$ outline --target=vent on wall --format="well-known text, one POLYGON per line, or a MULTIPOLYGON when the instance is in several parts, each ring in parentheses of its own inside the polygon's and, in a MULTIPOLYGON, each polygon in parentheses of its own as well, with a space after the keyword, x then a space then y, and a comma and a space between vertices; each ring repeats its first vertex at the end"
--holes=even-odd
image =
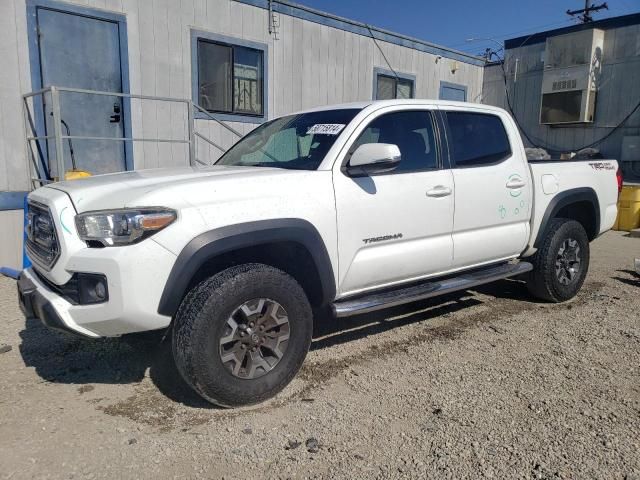
POLYGON ((543 73, 540 124, 587 123, 593 122, 595 111, 597 86, 601 71, 603 46, 604 42, 604 31, 597 29, 591 29, 573 33, 547 38, 545 49, 545 68, 543 73))
POLYGON ((552 86, 552 90, 554 91, 561 90, 576 89, 577 84, 577 80, 575 79, 571 79, 573 80, 565 80, 557 81, 553 82, 552 86))

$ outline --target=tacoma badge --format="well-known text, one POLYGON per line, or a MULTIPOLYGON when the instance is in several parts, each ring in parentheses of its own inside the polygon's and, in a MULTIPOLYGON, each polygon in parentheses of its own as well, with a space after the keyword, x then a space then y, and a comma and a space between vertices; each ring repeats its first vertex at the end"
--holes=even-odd
POLYGON ((398 233, 396 234, 388 235, 370 238, 363 239, 363 242, 366 244, 383 241, 399 239, 403 237, 402 233, 398 233))

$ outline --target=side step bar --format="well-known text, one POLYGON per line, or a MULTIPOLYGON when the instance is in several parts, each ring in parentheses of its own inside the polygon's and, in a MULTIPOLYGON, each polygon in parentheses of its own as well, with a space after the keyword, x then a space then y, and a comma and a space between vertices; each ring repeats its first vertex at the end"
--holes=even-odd
POLYGON ((502 264, 468 272, 455 277, 427 282, 403 288, 374 293, 356 298, 338 301, 333 304, 334 311, 337 317, 346 317, 417 301, 467 289, 525 273, 533 270, 533 264, 526 262, 502 264))

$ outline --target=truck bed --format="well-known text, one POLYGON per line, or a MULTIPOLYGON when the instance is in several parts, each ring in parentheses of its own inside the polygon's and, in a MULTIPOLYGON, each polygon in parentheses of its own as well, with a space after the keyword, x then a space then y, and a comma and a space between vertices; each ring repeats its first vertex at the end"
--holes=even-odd
POLYGON ((538 235, 545 213, 549 211, 548 207, 555 203, 561 202, 564 194, 574 193, 577 191, 584 192, 585 199, 590 193, 594 195, 599 212, 597 235, 611 229, 616 220, 618 193, 616 174, 618 167, 617 161, 609 159, 595 160, 529 160, 529 166, 531 173, 533 185, 533 205, 531 221, 531 231, 530 242, 524 256, 535 253, 535 241, 538 235))

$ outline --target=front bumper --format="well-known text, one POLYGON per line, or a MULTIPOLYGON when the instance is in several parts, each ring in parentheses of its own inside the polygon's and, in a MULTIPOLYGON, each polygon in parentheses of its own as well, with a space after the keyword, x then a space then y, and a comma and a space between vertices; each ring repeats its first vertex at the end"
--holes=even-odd
POLYGON ((172 317, 158 314, 158 304, 168 275, 175 260, 175 256, 152 240, 152 238, 133 246, 98 249, 86 248, 65 259, 67 272, 88 272, 105 276, 107 281, 108 300, 100 303, 78 304, 62 292, 57 283, 45 272, 35 267, 25 269, 20 275, 18 286, 20 303, 27 318, 38 318, 47 326, 60 330, 69 331, 89 337, 109 337, 164 328, 170 324, 172 317))
MULTIPOLYGON (((19 277, 17 283, 19 303, 20 308, 27 319, 39 319, 45 325, 50 328, 76 334, 83 334, 78 330, 74 330, 69 328, 51 302, 39 291, 37 286, 33 283, 25 272, 22 272, 19 277)), ((84 335, 87 336, 96 336, 94 335, 84 335)))
POLYGON ((118 247, 90 248, 78 236, 74 226, 75 208, 66 194, 54 188, 44 187, 29 194, 29 200, 40 203, 49 209, 59 243, 59 258, 50 266, 35 263, 23 271, 19 285, 20 299, 27 317, 38 318, 51 327, 80 334, 89 337, 115 337, 127 334, 164 328, 170 324, 172 317, 158 314, 158 305, 169 274, 176 260, 176 255, 150 238, 136 244, 118 247), (103 301, 87 304, 86 300, 69 294, 69 288, 73 294, 74 280, 78 280, 78 290, 81 294, 80 278, 99 277, 106 279, 105 297, 103 301))

